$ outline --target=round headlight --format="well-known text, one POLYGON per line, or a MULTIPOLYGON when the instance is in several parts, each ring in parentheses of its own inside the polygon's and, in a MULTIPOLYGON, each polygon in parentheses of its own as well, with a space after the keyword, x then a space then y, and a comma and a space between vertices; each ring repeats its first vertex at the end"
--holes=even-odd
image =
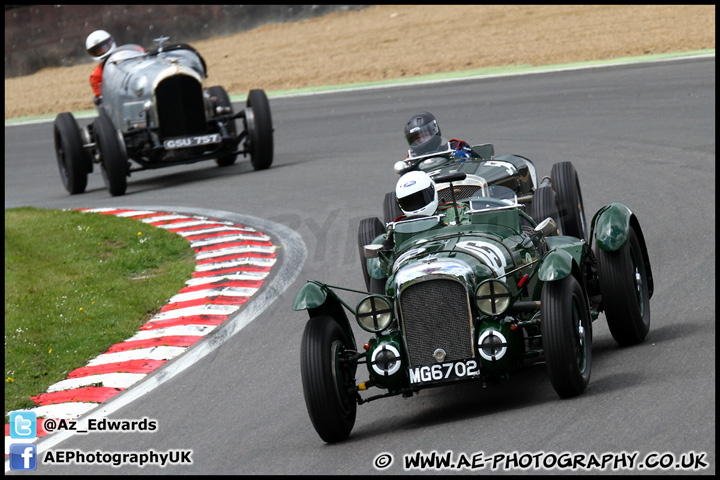
POLYGON ((393 309, 391 304, 386 298, 379 296, 372 295, 364 298, 360 301, 356 309, 356 318, 360 327, 369 332, 378 332, 387 328, 390 324, 393 318, 393 309))
POLYGON ((510 301, 510 293, 506 284, 496 280, 487 280, 479 285, 476 292, 475 300, 477 305, 481 312, 487 315, 493 316, 502 314, 509 307, 510 301))

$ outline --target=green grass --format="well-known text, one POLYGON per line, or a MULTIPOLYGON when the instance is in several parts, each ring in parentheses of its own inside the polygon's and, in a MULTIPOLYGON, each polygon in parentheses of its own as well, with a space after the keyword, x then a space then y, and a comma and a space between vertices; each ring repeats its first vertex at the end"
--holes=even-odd
POLYGON ((128 339, 175 294, 180 290, 195 268, 195 257, 188 241, 176 234, 135 220, 108 215, 23 207, 5 211, 5 413, 18 409, 35 407, 31 397, 45 392, 50 385, 66 378, 71 371, 82 366, 114 344, 128 339))

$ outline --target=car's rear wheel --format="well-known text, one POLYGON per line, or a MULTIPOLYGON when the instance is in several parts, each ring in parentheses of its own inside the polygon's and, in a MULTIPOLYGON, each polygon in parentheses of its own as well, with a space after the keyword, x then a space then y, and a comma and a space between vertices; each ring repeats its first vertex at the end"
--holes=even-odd
MULTIPOLYGON (((232 114, 233 112, 232 103, 225 89, 221 86, 208 87, 208 92, 211 97, 215 98, 214 107, 219 107, 225 112, 222 114, 232 114)), ((216 159, 217 166, 228 166, 233 164, 236 161, 237 153, 224 153, 216 159)), ((230 120, 226 125, 228 135, 233 138, 237 137, 237 129, 235 120, 230 120)), ((234 146, 232 151, 235 151, 234 146)))
POLYGON ((385 294, 385 287, 386 281, 377 279, 370 277, 367 266, 367 260, 364 255, 364 246, 370 244, 380 235, 386 232, 385 227, 377 217, 371 217, 361 220, 358 229, 358 243, 362 272, 366 287, 369 292, 380 294, 385 294))
POLYGON ((555 192, 550 186, 545 186, 536 190, 533 196, 532 205, 532 217, 535 221, 538 224, 550 216, 557 226, 560 233, 562 233, 562 224, 561 226, 557 197, 555 192))
POLYGON ((66 190, 71 194, 83 193, 87 185, 88 166, 89 160, 84 149, 79 127, 71 113, 64 112, 57 116, 54 123, 54 137, 56 156, 62 182, 66 190))
POLYGON ((611 334, 617 343, 622 346, 627 346, 637 344, 643 341, 649 331, 651 317, 649 301, 650 295, 646 269, 640 244, 635 231, 631 227, 627 243, 619 251, 609 252, 597 247, 595 253, 597 262, 600 290, 605 314, 611 334))
POLYGON ((101 169, 104 181, 109 193, 113 196, 119 196, 125 194, 127 186, 128 162, 123 144, 118 136, 119 135, 108 116, 101 114, 94 120, 94 129, 101 158, 101 169))
POLYGON ((260 89, 253 89, 249 93, 246 103, 252 117, 252 121, 246 121, 248 132, 248 137, 247 146, 250 153, 251 162, 255 170, 267 169, 271 166, 273 159, 273 131, 270 107, 265 92, 260 89))
POLYGON ((541 327, 543 347, 548 375, 555 390, 562 399, 578 395, 584 391, 590 379, 591 363, 592 325, 582 288, 574 276, 570 275, 560 280, 544 283, 541 295, 541 327))
POLYGON ((587 241, 586 224, 584 206, 577 172, 571 162, 565 161, 553 164, 551 171, 551 179, 553 188, 557 194, 560 217, 563 235, 573 236, 587 241))
POLYGON ((357 407, 356 399, 349 393, 349 389, 354 386, 354 379, 356 364, 346 361, 347 352, 351 349, 349 342, 338 322, 329 316, 311 317, 306 325, 301 342, 301 374, 305 401, 310 418, 318 434, 325 442, 332 443, 342 441, 348 438, 355 422, 357 407))
POLYGON ((396 198, 395 192, 388 192, 385 196, 383 206, 383 216, 385 223, 389 223, 393 221, 404 214, 399 205, 396 198))

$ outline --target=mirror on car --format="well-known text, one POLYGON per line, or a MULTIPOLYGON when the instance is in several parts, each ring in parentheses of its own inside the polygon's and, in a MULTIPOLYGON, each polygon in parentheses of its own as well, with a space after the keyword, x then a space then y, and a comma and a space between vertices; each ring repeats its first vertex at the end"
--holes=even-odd
POLYGON ((404 161, 400 161, 396 162, 393 167, 395 172, 400 175, 404 174, 409 169, 409 165, 404 161))

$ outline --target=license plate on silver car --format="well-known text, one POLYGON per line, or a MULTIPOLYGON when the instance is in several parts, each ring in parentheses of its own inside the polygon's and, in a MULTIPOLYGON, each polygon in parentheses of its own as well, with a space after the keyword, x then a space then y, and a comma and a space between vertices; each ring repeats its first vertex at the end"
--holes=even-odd
POLYGON ((220 134, 216 133, 210 134, 166 139, 163 143, 164 148, 169 150, 174 149, 186 148, 221 143, 222 140, 220 134))
POLYGON ((409 380, 411 385, 419 385, 472 378, 480 375, 480 369, 477 361, 473 359, 464 360, 410 367, 408 369, 409 380))

